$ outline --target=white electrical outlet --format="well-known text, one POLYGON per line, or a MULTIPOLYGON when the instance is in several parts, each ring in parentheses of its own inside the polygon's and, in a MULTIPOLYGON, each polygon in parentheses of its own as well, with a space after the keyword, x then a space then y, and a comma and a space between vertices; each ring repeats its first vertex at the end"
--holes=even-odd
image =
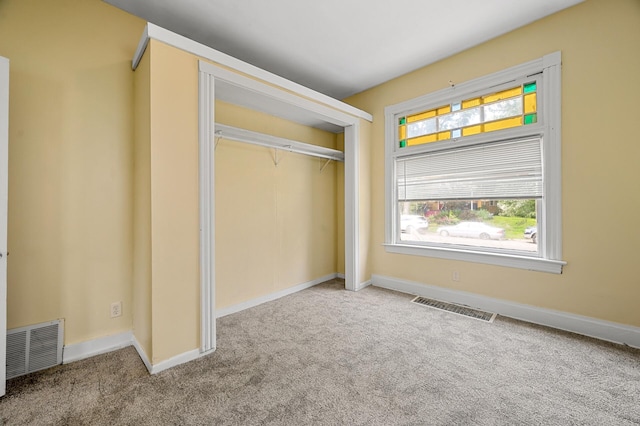
POLYGON ((121 317, 122 313, 122 302, 118 301, 111 304, 111 311, 110 309, 111 314, 111 318, 121 317))
POLYGON ((458 282, 456 281, 460 281, 460 276, 458 271, 453 271, 452 276, 452 280, 458 282))

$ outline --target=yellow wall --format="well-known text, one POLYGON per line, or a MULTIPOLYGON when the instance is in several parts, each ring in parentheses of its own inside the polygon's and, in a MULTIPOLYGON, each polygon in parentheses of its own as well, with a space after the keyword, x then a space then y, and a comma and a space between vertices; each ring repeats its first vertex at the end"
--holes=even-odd
POLYGON ((70 344, 131 329, 132 271, 133 77, 130 61, 145 23, 98 0, 1 0, 0 5, 0 54, 11 59, 10 86, 9 191, 8 247, 11 254, 8 263, 8 327, 12 328, 59 318, 66 318, 65 343, 70 344), (110 319, 110 304, 115 301, 123 301, 123 317, 110 319))
POLYGON ((640 96, 640 54, 640 3, 636 0, 588 0, 583 3, 486 43, 347 99, 348 103, 373 114, 371 166, 371 262, 374 273, 597 318, 640 327, 640 311, 636 308, 640 295, 640 283, 635 266, 638 260, 637 242, 640 238, 640 229, 635 224, 635 212, 640 210, 639 174, 636 160, 640 157, 640 144, 636 143, 637 135, 636 99, 640 96), (449 81, 462 82, 531 60, 558 50, 562 51, 563 68, 562 117, 563 257, 568 263, 562 275, 557 275, 484 265, 386 253, 382 246, 384 236, 384 107, 444 88, 449 81), (460 282, 451 282, 452 270, 460 271, 460 282))
MULTIPOLYGON (((275 153, 271 149, 220 139, 215 153, 216 193, 216 307, 223 308, 283 290, 336 272, 337 225, 336 220, 336 163, 331 161, 321 173, 325 160, 300 154, 278 152, 278 166, 274 165, 275 153)), ((336 148, 336 135, 271 116, 218 101, 216 105, 216 122, 331 148, 336 148)))
POLYGON ((199 323, 200 319, 198 170, 198 82, 197 61, 189 54, 152 40, 149 45, 151 73, 150 81, 151 117, 150 183, 151 189, 151 272, 152 364, 199 347, 199 323))

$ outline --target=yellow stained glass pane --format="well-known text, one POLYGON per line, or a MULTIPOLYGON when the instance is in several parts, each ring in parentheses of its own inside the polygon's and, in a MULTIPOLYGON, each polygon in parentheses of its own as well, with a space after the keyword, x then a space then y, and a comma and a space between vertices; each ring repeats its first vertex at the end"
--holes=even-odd
POLYGON ((409 139, 407 142, 407 146, 412 146, 419 145, 427 143, 434 142, 437 140, 437 134, 430 134, 432 135, 427 135, 415 138, 409 139))
POLYGON ((432 110, 413 115, 407 117, 407 122, 411 123, 414 122, 419 121, 436 116, 436 109, 432 110))
POLYGON ((406 139, 406 126, 400 126, 398 127, 399 133, 399 140, 406 139))
POLYGON ((525 114, 532 113, 536 112, 537 106, 537 96, 535 92, 524 96, 524 112, 525 114))
POLYGON ((462 129, 462 134, 463 136, 467 136, 476 134, 481 133, 483 132, 482 125, 477 125, 468 127, 462 129))
POLYGON ((441 132, 437 134, 438 140, 446 140, 450 139, 451 135, 451 132, 449 131, 444 131, 446 132, 441 132))
POLYGON ((487 103, 496 101, 500 100, 519 95, 522 93, 522 88, 523 87, 519 86, 514 88, 505 90, 494 94, 488 95, 483 97, 483 103, 487 103))
POLYGON ((522 116, 517 116, 519 117, 515 117, 501 120, 487 123, 484 124, 484 128, 485 132, 487 132, 504 129, 515 127, 523 125, 522 116))
POLYGON ((437 115, 440 115, 448 113, 451 111, 451 107, 449 106, 442 106, 444 107, 437 108, 437 115))
POLYGON ((462 109, 470 108, 476 106, 480 105, 482 100, 481 98, 473 98, 475 99, 471 99, 464 101, 462 101, 462 109))

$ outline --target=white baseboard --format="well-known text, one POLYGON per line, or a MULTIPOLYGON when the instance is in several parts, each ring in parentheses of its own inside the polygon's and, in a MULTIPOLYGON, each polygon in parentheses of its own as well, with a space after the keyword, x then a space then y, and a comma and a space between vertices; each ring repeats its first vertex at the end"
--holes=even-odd
POLYGON ((222 317, 254 307, 267 302, 275 300, 280 298, 303 290, 327 281, 337 278, 339 274, 333 273, 305 283, 273 293, 263 296, 228 307, 220 309, 216 309, 216 318, 222 317))
POLYGON ((150 374, 152 374, 153 366, 151 362, 146 353, 137 339, 133 335, 132 339, 132 343, 137 352, 144 364, 150 374))
POLYGON ((368 280, 368 281, 363 282, 357 285, 356 287, 356 291, 362 290, 363 289, 371 285, 372 285, 372 280, 368 280))
POLYGON ((337 278, 344 280, 346 279, 346 277, 344 273, 337 273, 336 275, 336 279, 337 278))
POLYGON ((63 364, 67 364, 76 361, 112 351, 126 347, 131 345, 133 341, 133 335, 131 331, 127 331, 119 334, 97 338, 87 341, 64 346, 63 353, 63 364))
POLYGON ((499 314, 508 317, 571 332, 598 339, 640 348, 640 328, 579 315, 532 306, 479 295, 462 291, 449 289, 396 278, 378 275, 372 275, 373 285, 379 287, 453 303, 462 304, 499 314))
POLYGON ((199 349, 195 349, 190 351, 180 354, 168 359, 152 365, 149 371, 152 375, 187 362, 194 360, 208 354, 209 352, 205 353, 201 353, 199 349))

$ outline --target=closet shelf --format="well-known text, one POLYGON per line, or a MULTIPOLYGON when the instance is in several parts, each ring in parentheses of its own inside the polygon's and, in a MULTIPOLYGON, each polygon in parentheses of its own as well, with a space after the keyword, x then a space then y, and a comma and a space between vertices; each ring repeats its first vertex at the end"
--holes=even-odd
POLYGON ((310 144, 264 134, 217 123, 215 125, 215 136, 230 140, 257 145, 289 152, 293 152, 336 161, 344 162, 344 153, 341 151, 310 144))

